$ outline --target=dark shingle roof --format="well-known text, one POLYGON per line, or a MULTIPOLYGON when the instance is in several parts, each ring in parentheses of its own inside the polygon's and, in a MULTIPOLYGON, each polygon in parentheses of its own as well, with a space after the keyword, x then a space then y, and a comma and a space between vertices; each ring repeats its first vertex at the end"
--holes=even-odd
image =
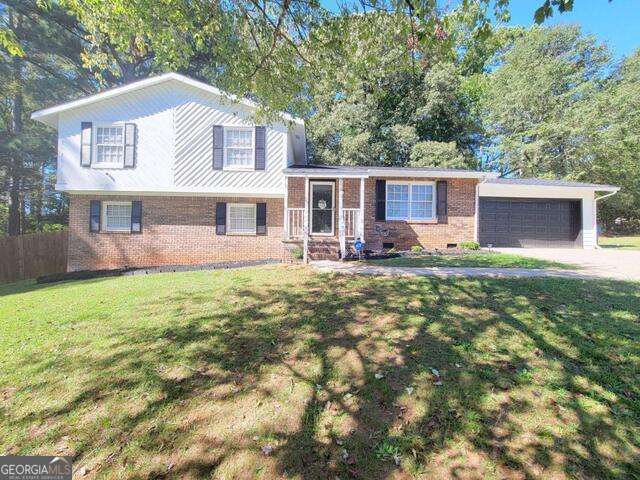
POLYGON ((308 165, 293 165, 285 169, 285 173, 292 175, 312 175, 317 176, 326 172, 327 175, 382 176, 410 176, 413 174, 416 176, 445 176, 465 178, 489 178, 497 176, 497 173, 491 172, 486 172, 464 169, 455 169, 432 167, 395 167, 371 166, 330 165, 306 164, 308 165))
POLYGON ((578 187, 599 189, 608 190, 616 190, 620 187, 609 185, 596 184, 590 183, 575 182, 564 180, 547 179, 537 178, 492 178, 494 179, 489 179, 484 183, 495 184, 520 185, 541 186, 573 187, 578 187))
POLYGON ((454 169, 434 167, 399 167, 377 166, 362 166, 340 165, 330 165, 309 164, 305 165, 293 165, 287 168, 294 170, 295 169, 312 169, 332 171, 334 170, 339 171, 368 172, 372 170, 381 171, 379 170, 385 171, 386 170, 391 172, 397 170, 423 171, 428 172, 439 172, 482 173, 473 170, 465 169, 454 169))

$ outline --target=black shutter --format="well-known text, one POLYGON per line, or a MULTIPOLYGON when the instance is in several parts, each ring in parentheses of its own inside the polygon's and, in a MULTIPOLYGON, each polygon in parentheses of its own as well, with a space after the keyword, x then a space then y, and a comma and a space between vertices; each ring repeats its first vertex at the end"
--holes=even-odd
POLYGON ((213 139, 213 170, 223 170, 224 131, 223 126, 218 125, 214 125, 213 128, 212 141, 213 139))
POLYGON ((142 201, 133 201, 131 211, 131 233, 142 233, 142 201))
POLYGON ((124 148, 124 167, 129 168, 135 167, 136 153, 137 134, 136 133, 136 125, 132 123, 126 123, 125 126, 125 130, 124 135, 125 139, 124 148))
POLYGON ((447 192, 448 188, 447 181, 437 181, 437 191, 436 195, 437 199, 437 210, 436 208, 438 223, 444 224, 448 223, 448 217, 447 192))
POLYGON ((91 162, 92 134, 92 122, 81 122, 81 166, 86 167, 91 166, 91 162))
POLYGON ((376 208, 375 221, 386 221, 386 180, 377 179, 376 182, 376 208))
POLYGON ((216 205, 216 235, 226 235, 226 202, 217 202, 216 205))
POLYGON ((256 231, 257 235, 266 235, 267 231, 266 223, 267 217, 266 203, 256 203, 256 231))
POLYGON ((266 128, 263 126, 256 126, 255 129, 255 170, 265 170, 266 158, 266 128))
POLYGON ((90 232, 99 232, 101 225, 101 202, 98 200, 90 200, 90 232))

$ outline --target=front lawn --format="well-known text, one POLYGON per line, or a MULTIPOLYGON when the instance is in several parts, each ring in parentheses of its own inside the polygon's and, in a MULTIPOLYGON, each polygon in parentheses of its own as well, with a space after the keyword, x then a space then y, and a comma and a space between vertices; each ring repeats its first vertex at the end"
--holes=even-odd
POLYGON ((79 478, 260 478, 332 479, 485 478, 637 478, 640 474, 640 287, 632 283, 554 279, 492 279, 378 278, 319 274, 303 267, 272 266, 249 269, 123 277, 44 285, 28 283, 0 287, 0 453, 73 455, 79 478))
POLYGON ((606 248, 629 249, 640 249, 640 236, 628 236, 612 237, 598 236, 598 243, 601 247, 606 248))
POLYGON ((574 265, 505 253, 476 252, 457 255, 428 255, 413 257, 401 257, 373 260, 368 261, 373 264, 384 266, 413 267, 480 267, 503 268, 518 268, 541 269, 547 268, 564 269, 578 269, 579 267, 574 265))

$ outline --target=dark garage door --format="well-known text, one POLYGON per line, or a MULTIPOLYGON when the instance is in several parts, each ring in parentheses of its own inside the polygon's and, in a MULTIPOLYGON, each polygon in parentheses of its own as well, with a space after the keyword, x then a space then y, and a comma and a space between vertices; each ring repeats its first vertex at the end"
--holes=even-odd
POLYGON ((509 198, 486 198, 480 198, 479 238, 482 246, 507 247, 564 248, 578 248, 582 247, 581 224, 581 204, 579 200, 533 199, 509 198))

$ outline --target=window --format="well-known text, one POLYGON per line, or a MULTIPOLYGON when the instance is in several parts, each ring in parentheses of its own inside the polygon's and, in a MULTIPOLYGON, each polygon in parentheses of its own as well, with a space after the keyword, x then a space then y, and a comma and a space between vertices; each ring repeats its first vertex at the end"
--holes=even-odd
POLYGON ((254 132, 253 128, 225 128, 224 133, 224 167, 230 169, 251 170, 254 166, 254 132))
POLYGON ((256 204, 227 204, 227 233, 236 234, 256 234, 256 204))
POLYGON ((132 202, 103 202, 102 208, 103 214, 102 224, 105 231, 112 232, 131 232, 131 218, 132 202))
POLYGON ((433 183, 421 182, 423 183, 388 183, 386 187, 386 218, 389 220, 432 220, 435 218, 434 203, 434 194, 435 188, 433 183))
POLYGON ((115 166, 122 167, 124 163, 124 125, 114 125, 112 126, 100 126, 96 127, 95 132, 94 150, 95 154, 94 162, 96 166, 110 167, 115 166))

